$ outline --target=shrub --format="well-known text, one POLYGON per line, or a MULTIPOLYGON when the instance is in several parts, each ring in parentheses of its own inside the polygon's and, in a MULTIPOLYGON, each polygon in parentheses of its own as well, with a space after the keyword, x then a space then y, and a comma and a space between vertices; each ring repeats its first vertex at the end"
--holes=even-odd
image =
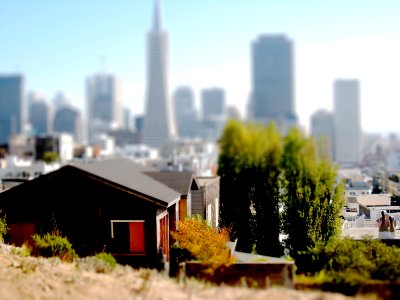
POLYGON ((94 256, 90 256, 79 259, 77 266, 77 268, 82 269, 88 271, 94 271, 97 273, 108 273, 113 271, 117 264, 117 262, 111 254, 103 252, 99 253, 94 256))
POLYGON ((67 261, 73 261, 73 259, 78 257, 73 248, 71 244, 66 237, 64 237, 48 233, 44 235, 40 235, 36 234, 32 236, 33 240, 32 255, 36 256, 49 257, 58 257, 62 260, 67 261))
POLYGON ((177 242, 179 248, 187 249, 194 258, 208 267, 211 272, 221 266, 228 266, 234 262, 234 257, 230 255, 230 250, 226 243, 229 242, 229 233, 227 229, 221 229, 219 232, 213 228, 204 220, 199 216, 189 217, 184 220, 179 220, 177 223, 177 230, 170 233, 177 242))
POLYGON ((310 275, 317 275, 322 272, 328 281, 349 283, 354 284, 358 282, 369 280, 396 280, 400 279, 400 262, 398 258, 400 255, 400 249, 393 246, 388 246, 379 240, 373 239, 370 237, 365 237, 361 240, 355 240, 347 237, 339 239, 332 239, 326 245, 320 244, 310 250, 303 253, 300 257, 300 263, 296 260, 296 265, 298 269, 299 273, 306 273, 310 275))
MULTIPOLYGON (((0 217, 0 241, 3 241, 4 235, 7 233, 8 229, 6 221, 6 217, 4 214, 4 217, 0 217)), ((0 214, 1 216, 2 212, 0 209, 0 214)))
POLYGON ((29 257, 31 254, 31 248, 25 243, 20 247, 15 247, 11 248, 10 254, 18 255, 24 257, 29 257))

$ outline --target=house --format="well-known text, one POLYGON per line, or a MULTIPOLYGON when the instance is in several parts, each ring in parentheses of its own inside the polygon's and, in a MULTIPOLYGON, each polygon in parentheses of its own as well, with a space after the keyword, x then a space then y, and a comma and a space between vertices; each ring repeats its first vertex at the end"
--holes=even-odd
MULTIPOLYGON (((207 220, 210 225, 215 228, 219 228, 219 207, 220 185, 220 176, 200 176, 196 178, 199 184, 200 188, 200 199, 193 197, 193 205, 192 214, 198 214, 202 215, 205 220, 207 220)), ((198 194, 198 192, 193 192, 194 196, 198 194)))
POLYGON ((0 193, 0 210, 5 214, 9 230, 5 240, 11 244, 20 245, 25 242, 31 242, 32 234, 58 231, 69 239, 78 255, 82 256, 91 255, 104 251, 112 254, 119 263, 132 265, 134 267, 157 267, 162 252, 165 263, 169 263, 169 250, 172 244, 169 232, 175 229, 176 221, 191 214, 191 193, 201 190, 192 173, 165 173, 137 164, 130 159, 116 158, 82 163, 71 163, 51 172, 26 182, 0 193))

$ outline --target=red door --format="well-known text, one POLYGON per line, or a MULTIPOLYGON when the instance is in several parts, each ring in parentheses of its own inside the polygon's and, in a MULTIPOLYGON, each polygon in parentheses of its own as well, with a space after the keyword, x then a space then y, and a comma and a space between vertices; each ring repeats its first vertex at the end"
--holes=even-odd
POLYGON ((135 253, 143 253, 145 252, 145 248, 144 227, 144 222, 129 222, 130 243, 130 252, 135 253))

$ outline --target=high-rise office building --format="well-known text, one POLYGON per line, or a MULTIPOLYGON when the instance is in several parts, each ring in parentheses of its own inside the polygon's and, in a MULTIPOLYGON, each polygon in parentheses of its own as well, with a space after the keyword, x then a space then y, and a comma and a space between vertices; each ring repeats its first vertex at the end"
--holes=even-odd
POLYGON ((26 121, 26 110, 24 98, 24 79, 22 75, 2 75, 0 78, 0 144, 8 144, 10 136, 22 133, 24 129, 26 121))
POLYGON ((154 13, 153 26, 147 37, 147 79, 145 115, 143 133, 143 143, 148 146, 152 147, 159 148, 165 143, 174 139, 176 135, 176 131, 175 126, 171 102, 168 90, 168 63, 167 59, 168 55, 168 37, 167 33, 163 31, 161 26, 160 5, 160 1, 156 0, 154 13))
POLYGON ((314 112, 311 116, 311 135, 315 138, 319 154, 328 156, 329 158, 333 159, 334 147, 334 127, 333 114, 326 110, 321 109, 314 112))
POLYGON ((123 127, 123 110, 120 98, 119 83, 118 79, 113 75, 105 73, 98 73, 87 78, 86 81, 87 118, 88 136, 89 141, 97 135, 106 133, 109 130, 123 127))
POLYGON ((276 34, 266 34, 258 37, 252 44, 252 68, 251 72, 252 76, 251 82, 252 88, 251 102, 249 115, 253 121, 267 123, 275 121, 279 129, 285 133, 291 127, 297 125, 297 117, 295 112, 294 97, 294 65, 293 44, 291 40, 284 35, 276 34))
POLYGON ((227 117, 226 111, 225 100, 225 91, 221 88, 216 87, 212 88, 206 88, 201 91, 202 117, 200 132, 201 137, 205 139, 210 141, 214 141, 218 139, 225 125, 227 117))
POLYGON ((216 117, 220 118, 225 117, 226 113, 225 100, 225 91, 221 88, 214 87, 216 88, 206 88, 201 91, 202 113, 202 119, 205 120, 211 119, 216 117))
POLYGON ((361 150, 362 136, 360 110, 360 100, 359 81, 355 79, 337 79, 334 83, 334 115, 335 137, 335 162, 344 167, 349 167, 354 166, 361 162, 361 150))
POLYGON ((65 105, 58 107, 55 113, 53 121, 53 129, 54 133, 65 133, 69 134, 74 137, 74 142, 81 143, 83 139, 82 132, 83 134, 82 127, 82 118, 79 110, 75 108, 70 105, 65 105))
POLYGON ((196 110, 193 90, 188 86, 180 86, 175 89, 173 97, 174 103, 174 114, 176 123, 177 133, 180 138, 193 138, 197 135, 198 119, 197 112, 196 110))
POLYGON ((131 111, 128 107, 124 107, 123 112, 123 128, 130 130, 134 129, 133 128, 133 119, 131 111))
POLYGON ((48 134, 51 132, 51 110, 50 106, 46 101, 45 97, 35 92, 30 92, 28 96, 28 120, 31 126, 32 133, 35 135, 48 134))

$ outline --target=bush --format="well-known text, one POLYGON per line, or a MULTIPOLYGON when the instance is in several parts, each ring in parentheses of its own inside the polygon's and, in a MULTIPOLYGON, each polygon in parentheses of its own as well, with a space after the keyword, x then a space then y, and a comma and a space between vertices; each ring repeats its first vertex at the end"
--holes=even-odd
POLYGON ((88 271, 94 271, 97 273, 109 273, 113 271, 117 264, 117 262, 111 254, 103 252, 98 254, 94 256, 90 256, 79 259, 77 266, 77 268, 82 269, 88 271))
MULTIPOLYGON (((6 221, 6 217, 4 214, 4 217, 0 217, 0 241, 3 241, 3 239, 8 230, 7 224, 6 221)), ((0 209, 0 214, 1 216, 2 212, 0 209)))
POLYGON ((73 259, 78 257, 73 248, 71 244, 66 237, 64 237, 48 233, 42 236, 37 234, 32 236, 33 240, 32 255, 36 256, 49 257, 58 257, 64 261, 73 261, 73 259))
POLYGON ((365 237, 361 240, 355 240, 347 237, 339 239, 332 239, 326 245, 320 244, 306 252, 302 253, 296 263, 298 273, 305 273, 309 275, 317 275, 322 272, 325 278, 329 281, 355 284, 362 281, 371 280, 387 280, 394 281, 400 279, 400 262, 398 258, 400 255, 400 249, 394 246, 388 246, 379 240, 373 239, 370 237, 365 237))
POLYGON ((99 260, 103 262, 110 267, 112 268, 110 269, 114 269, 117 263, 116 259, 111 255, 113 254, 103 252, 95 255, 95 257, 99 260))
POLYGON ((189 217, 184 220, 178 220, 177 225, 177 230, 171 233, 172 237, 177 241, 179 248, 187 249, 191 256, 208 267, 208 270, 212 272, 220 266, 228 266, 234 262, 234 257, 230 255, 230 250, 226 243, 229 242, 229 233, 227 229, 220 230, 219 232, 213 228, 204 220, 199 215, 194 217, 189 217))

